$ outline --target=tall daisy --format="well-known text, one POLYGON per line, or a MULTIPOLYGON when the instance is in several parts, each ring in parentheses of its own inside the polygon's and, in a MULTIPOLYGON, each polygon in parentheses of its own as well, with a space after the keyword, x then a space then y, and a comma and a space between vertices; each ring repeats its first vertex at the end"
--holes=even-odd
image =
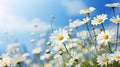
POLYGON ((108 20, 107 15, 108 14, 103 14, 99 15, 97 15, 97 16, 93 18, 95 19, 93 19, 91 24, 93 25, 97 25, 103 23, 107 18, 108 20))
POLYGON ((96 9, 94 7, 90 7, 90 8, 82 10, 80 10, 80 14, 88 14, 94 11, 96 9))
POLYGON ((117 24, 120 23, 120 16, 118 15, 115 17, 110 18, 110 22, 111 21, 117 24))
POLYGON ((109 64, 113 63, 112 62, 112 60, 110 58, 111 55, 109 54, 102 54, 102 56, 98 56, 97 59, 98 64, 102 66, 109 64))
POLYGON ((82 25, 83 24, 85 24, 78 19, 72 22, 70 22, 69 27, 74 28, 76 28, 82 25))
POLYGON ((67 41, 69 37, 68 34, 67 30, 63 29, 60 29, 55 31, 51 34, 50 39, 54 44, 61 44, 66 41, 67 41))
POLYGON ((89 19, 91 18, 87 17, 83 19, 83 23, 87 23, 91 20, 89 19))
POLYGON ((108 45, 108 42, 111 42, 113 40, 115 33, 111 31, 106 30, 105 32, 102 31, 99 35, 98 33, 97 40, 97 41, 99 45, 104 44, 108 45))
POLYGON ((120 52, 118 51, 116 51, 115 53, 114 51, 114 55, 113 53, 111 58, 116 61, 120 61, 120 52))
POLYGON ((104 6, 114 8, 116 7, 120 7, 120 3, 110 3, 112 4, 107 4, 104 6))

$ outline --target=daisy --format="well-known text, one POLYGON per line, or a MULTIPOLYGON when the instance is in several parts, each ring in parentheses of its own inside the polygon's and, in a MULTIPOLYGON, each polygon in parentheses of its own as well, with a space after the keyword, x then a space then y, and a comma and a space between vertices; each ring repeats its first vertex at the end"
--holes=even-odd
POLYGON ((116 61, 120 61, 120 52, 119 51, 115 51, 117 52, 113 52, 115 53, 111 55, 113 55, 112 58, 116 61))
POLYGON ((108 42, 111 42, 113 40, 115 33, 111 31, 106 30, 105 32, 102 31, 99 35, 98 33, 97 40, 98 44, 102 45, 100 44, 106 44, 107 46, 108 42))
POLYGON ((96 9, 94 7, 90 7, 90 8, 84 10, 80 10, 80 14, 88 14, 94 11, 96 9))
POLYGON ((36 48, 34 49, 33 49, 32 53, 35 54, 39 54, 41 52, 41 48, 36 48))
POLYGON ((84 30, 80 32, 77 32, 77 36, 83 38, 81 39, 85 39, 88 38, 89 34, 89 32, 88 31, 84 31, 84 30))
POLYGON ((97 25, 103 23, 107 18, 107 14, 103 14, 99 15, 97 15, 97 16, 93 18, 95 19, 93 19, 91 24, 93 25, 97 25))
POLYGON ((61 44, 66 41, 67 41, 69 37, 68 34, 67 30, 63 29, 60 29, 55 31, 51 34, 50 39, 54 44, 61 44))
POLYGON ((78 19, 70 23, 69 27, 74 28, 76 28, 82 25, 83 23, 78 19))
POLYGON ((118 23, 120 23, 120 18, 118 14, 117 16, 110 19, 110 21, 111 21, 117 24, 118 23))
POLYGON ((91 19, 87 17, 83 19, 84 24, 85 23, 88 23, 90 20, 91 19))
POLYGON ((113 63, 112 62, 112 60, 110 58, 111 55, 107 54, 102 54, 102 56, 98 56, 97 59, 98 64, 102 66, 109 64, 113 63))
POLYGON ((14 66, 21 63, 25 61, 29 55, 30 54, 27 53, 23 54, 16 54, 12 60, 11 59, 11 64, 14 66))
POLYGON ((3 67, 10 66, 10 64, 11 58, 7 56, 3 56, 1 61, 0 62, 0 66, 3 67))
POLYGON ((114 8, 116 7, 120 7, 120 3, 110 3, 112 4, 107 4, 104 6, 114 8))

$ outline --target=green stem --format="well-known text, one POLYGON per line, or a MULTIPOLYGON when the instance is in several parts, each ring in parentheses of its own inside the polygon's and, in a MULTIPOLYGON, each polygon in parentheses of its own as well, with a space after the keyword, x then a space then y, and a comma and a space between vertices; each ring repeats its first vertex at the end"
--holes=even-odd
POLYGON ((87 22, 86 24, 87 30, 89 33, 91 39, 92 39, 93 41, 92 36, 89 29, 88 24, 87 22))
POLYGON ((110 53, 112 53, 111 47, 109 42, 108 45, 110 53))
POLYGON ((101 23, 101 25, 103 29, 104 33, 105 31, 105 29, 103 23, 101 23))
POLYGON ((117 35, 116 39, 117 37, 116 41, 115 52, 117 49, 119 38, 119 22, 117 25, 117 35))
POLYGON ((52 33, 54 29, 53 28, 53 22, 54 18, 52 18, 51 23, 51 27, 52 33))
POLYGON ((114 17, 116 16, 115 12, 115 8, 114 7, 112 8, 114 17))
POLYGON ((63 44, 67 52, 71 58, 73 58, 69 52, 64 42, 63 44))

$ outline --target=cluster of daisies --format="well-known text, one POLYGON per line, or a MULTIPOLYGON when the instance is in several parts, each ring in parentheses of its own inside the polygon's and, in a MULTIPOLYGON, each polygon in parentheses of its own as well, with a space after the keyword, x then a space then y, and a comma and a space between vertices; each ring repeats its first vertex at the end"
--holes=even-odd
MULTIPOLYGON (((91 15, 94 11, 98 11, 93 7, 91 7, 87 9, 80 10, 80 14, 86 15, 86 17, 81 20, 79 19, 73 20, 69 20, 69 25, 65 26, 64 28, 60 28, 57 30, 55 30, 52 24, 54 23, 52 21, 51 23, 51 30, 52 32, 48 40, 48 35, 43 33, 31 33, 31 36, 34 37, 30 40, 33 45, 32 44, 33 49, 32 51, 28 51, 25 46, 21 47, 19 45, 19 43, 14 43, 8 46, 7 51, 0 56, 0 67, 120 67, 120 47, 119 43, 120 41, 119 37, 120 17, 118 13, 117 15, 116 8, 118 8, 119 10, 120 4, 120 3, 112 3, 110 4, 106 4, 105 6, 110 8, 105 8, 107 9, 112 8, 110 9, 114 12, 111 12, 113 17, 108 16, 108 14, 99 14, 95 16, 91 15), (21 48, 23 49, 21 51, 20 47, 21 48)), ((35 28, 39 28, 37 27, 40 25, 36 24, 34 26, 35 28)), ((56 19, 55 18, 53 15, 52 20, 56 19)))
POLYGON ((53 31, 53 32, 50 37, 50 40, 49 45, 53 47, 53 50, 57 50, 58 54, 64 59, 58 58, 56 58, 63 62, 63 66, 62 67, 97 67, 119 67, 120 65, 120 52, 119 47, 120 49, 119 40, 119 30, 120 16, 116 13, 115 9, 120 7, 120 3, 114 3, 110 4, 107 4, 104 6, 109 7, 110 7, 113 12, 112 12, 113 17, 109 18, 107 14, 100 14, 92 18, 92 11, 93 13, 96 9, 93 7, 87 8, 89 9, 80 10, 80 14, 86 14, 86 18, 85 18, 82 20, 78 19, 74 20, 69 20, 69 26, 65 26, 62 30, 61 28, 57 30, 53 31), (86 26, 86 30, 78 30, 83 27, 81 26, 84 25, 86 26), (106 25, 103 23, 107 23, 108 25, 104 26, 106 25), (110 25, 109 25, 110 23, 112 24, 110 25), (114 22, 112 23, 110 22, 114 22))

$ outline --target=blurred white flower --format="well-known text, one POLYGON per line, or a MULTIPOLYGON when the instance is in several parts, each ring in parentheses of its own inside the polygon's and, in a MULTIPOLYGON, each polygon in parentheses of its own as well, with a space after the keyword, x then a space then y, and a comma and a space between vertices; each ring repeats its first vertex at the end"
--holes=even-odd
POLYGON ((66 41, 67 41, 69 37, 68 34, 67 30, 61 29, 55 31, 51 34, 50 39, 54 44, 59 45, 57 44, 61 44, 66 41))
POLYGON ((94 31, 95 31, 95 35, 99 35, 97 34, 101 33, 101 30, 96 28, 94 31))
POLYGON ((89 36, 89 32, 84 30, 83 31, 77 32, 77 36, 83 38, 81 39, 85 39, 89 36))
POLYGON ((76 28, 84 24, 83 22, 78 19, 74 21, 70 23, 69 22, 69 27, 74 28, 76 28))
POLYGON ((31 43, 35 43, 35 39, 31 39, 31 41, 30 39, 31 43))
POLYGON ((39 41, 38 39, 37 46, 41 46, 41 45, 45 44, 46 40, 45 38, 41 38, 39 41))
POLYGON ((93 19, 91 24, 93 25, 97 25, 102 23, 105 22, 106 19, 108 19, 107 16, 107 14, 102 14, 101 15, 97 15, 97 16, 93 18, 95 19, 93 19))
POLYGON ((19 52, 19 47, 18 49, 19 43, 14 43, 9 45, 8 44, 7 51, 8 53, 12 52, 15 53, 19 52))
POLYGON ((94 7, 90 7, 90 8, 84 10, 80 10, 80 14, 88 14, 94 11, 96 9, 94 7))
POLYGON ((119 51, 115 51, 114 54, 113 53, 111 59, 115 60, 116 61, 120 61, 120 52, 119 51))
POLYGON ((64 46, 62 45, 57 45, 53 46, 54 51, 55 50, 59 50, 57 51, 62 50, 64 49, 64 46))
POLYGON ((114 8, 116 7, 120 7, 120 3, 110 3, 112 4, 107 4, 104 6, 114 8))
POLYGON ((108 45, 108 42, 112 42, 113 38, 115 38, 115 33, 113 31, 109 31, 107 29, 104 33, 103 31, 99 34, 98 34, 97 38, 97 42, 99 45, 103 44, 108 45))
POLYGON ((38 36, 41 38, 46 36, 46 33, 42 33, 38 36))
POLYGON ((25 61, 29 55, 30 54, 27 53, 23 54, 17 54, 13 57, 15 58, 12 58, 11 63, 13 66, 17 66, 16 65, 25 61))
POLYGON ((110 21, 111 21, 117 24, 118 23, 120 23, 120 18, 118 14, 117 16, 110 19, 110 21))
POLYGON ((41 60, 50 59, 51 55, 52 54, 46 54, 46 53, 40 56, 40 58, 41 60))
POLYGON ((112 61, 110 57, 112 55, 108 54, 102 54, 102 56, 98 56, 97 59, 98 64, 102 66, 104 65, 111 64, 112 64, 112 61))
POLYGON ((11 63, 10 60, 11 62, 11 58, 8 56, 3 56, 1 61, 0 59, 0 67, 9 67, 11 63))
POLYGON ((84 23, 88 23, 90 20, 90 18, 88 17, 84 18, 83 21, 84 23))
POLYGON ((39 54, 41 52, 41 48, 39 47, 32 50, 33 55, 34 54, 39 54))
POLYGON ((36 34, 32 32, 31 35, 32 36, 34 36, 36 34))
POLYGON ((47 49, 44 51, 48 54, 50 54, 50 50, 48 49, 47 49))

